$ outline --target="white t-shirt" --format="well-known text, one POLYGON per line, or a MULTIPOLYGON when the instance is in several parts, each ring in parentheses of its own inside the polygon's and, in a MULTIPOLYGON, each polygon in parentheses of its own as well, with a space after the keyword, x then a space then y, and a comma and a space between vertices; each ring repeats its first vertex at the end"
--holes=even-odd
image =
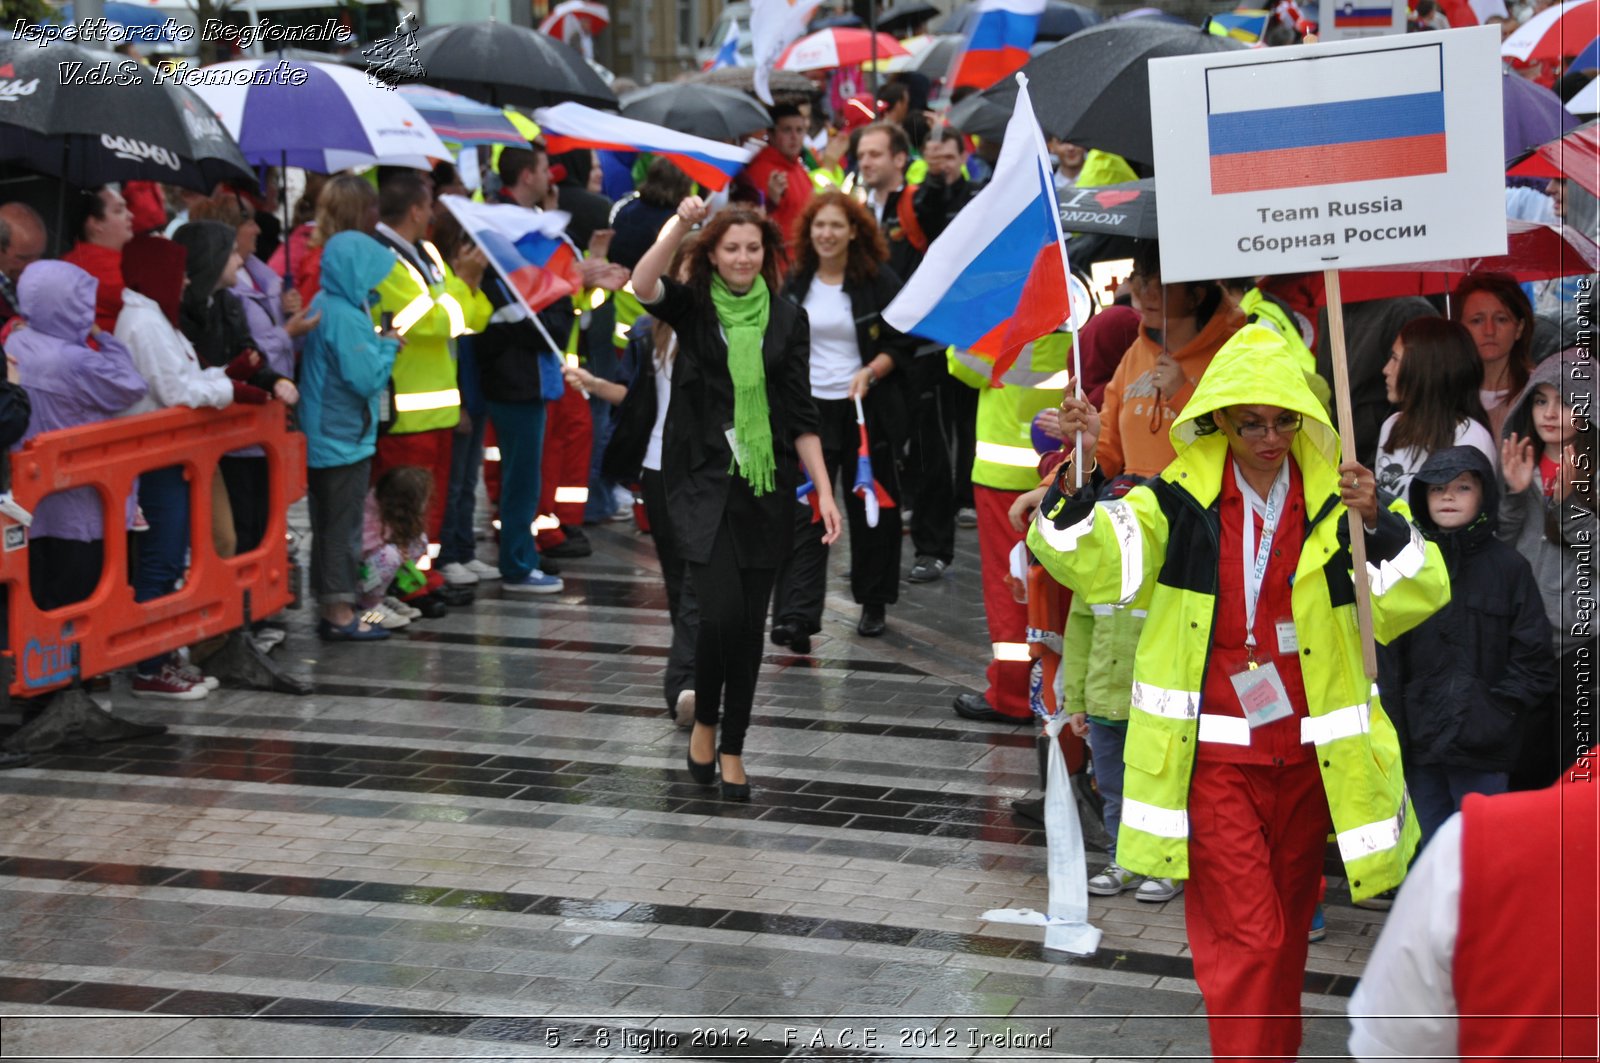
MULTIPOLYGON (((1390 449, 1388 441, 1399 416, 1396 412, 1385 420, 1380 431, 1375 473, 1378 487, 1398 497, 1405 498, 1415 474, 1421 469, 1431 454, 1418 448, 1409 447, 1397 452, 1390 449)), ((1454 446, 1473 446, 1486 456, 1492 469, 1498 469, 1498 459, 1494 441, 1488 430, 1474 419, 1465 418, 1457 424, 1454 446)))
POLYGON ((676 360, 677 341, 675 333, 669 338, 665 364, 659 367, 654 375, 656 394, 656 415, 643 464, 643 469, 660 472, 661 464, 665 421, 670 401, 673 368, 676 360))
POLYGON ((804 303, 810 322, 810 383, 813 396, 820 399, 839 400, 848 398, 851 379, 863 367, 851 305, 842 285, 831 285, 814 278, 809 287, 804 303))

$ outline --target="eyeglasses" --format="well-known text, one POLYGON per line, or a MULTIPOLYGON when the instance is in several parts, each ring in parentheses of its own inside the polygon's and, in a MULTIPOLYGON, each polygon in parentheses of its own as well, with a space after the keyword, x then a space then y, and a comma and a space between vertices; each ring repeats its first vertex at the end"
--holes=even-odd
POLYGON ((1281 416, 1269 425, 1258 422, 1240 424, 1229 419, 1238 435, 1245 440, 1256 441, 1266 438, 1270 430, 1280 437, 1286 438, 1297 432, 1302 427, 1303 419, 1302 414, 1292 413, 1281 416))

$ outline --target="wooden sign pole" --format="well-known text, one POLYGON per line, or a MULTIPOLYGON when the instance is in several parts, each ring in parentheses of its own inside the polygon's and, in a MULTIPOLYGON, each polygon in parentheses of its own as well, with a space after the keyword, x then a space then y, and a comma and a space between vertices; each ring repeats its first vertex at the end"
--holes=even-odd
MULTIPOLYGON (((1341 446, 1341 462, 1356 461, 1353 416, 1339 271, 1327 268, 1324 272, 1326 306, 1328 314, 1334 383, 1335 407, 1341 446)), ((1358 622, 1364 670, 1369 680, 1376 680, 1377 672, 1364 528, 1361 517, 1352 509, 1347 514, 1358 622)))

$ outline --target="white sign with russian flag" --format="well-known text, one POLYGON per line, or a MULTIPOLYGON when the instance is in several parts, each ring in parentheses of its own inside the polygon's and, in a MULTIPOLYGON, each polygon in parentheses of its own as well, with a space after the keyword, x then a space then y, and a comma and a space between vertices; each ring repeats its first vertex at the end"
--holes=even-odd
POLYGON ((1149 69, 1163 279, 1167 282, 1357 267, 1505 253, 1499 32, 1491 26, 1425 34, 1153 60, 1149 69))
POLYGON ((1406 32, 1409 7, 1408 0, 1318 0, 1318 37, 1324 42, 1358 39, 1406 32))

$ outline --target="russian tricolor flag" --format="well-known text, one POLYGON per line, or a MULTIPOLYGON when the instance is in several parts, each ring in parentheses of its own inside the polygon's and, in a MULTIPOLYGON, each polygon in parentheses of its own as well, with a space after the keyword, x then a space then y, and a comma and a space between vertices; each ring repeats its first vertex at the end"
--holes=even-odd
POLYGON ((975 15, 964 49, 959 53, 949 79, 950 89, 967 85, 986 88, 1018 70, 1027 62, 1045 6, 1045 0, 978 0, 975 15))
POLYGON ((549 152, 559 154, 579 148, 625 152, 641 152, 668 157, 695 182, 712 191, 720 191, 741 171, 753 156, 753 150, 674 131, 661 126, 599 111, 570 101, 534 111, 534 120, 539 124, 549 152))
POLYGON ((483 249, 490 263, 532 315, 583 287, 578 265, 578 252, 564 232, 571 216, 559 211, 538 212, 512 204, 482 204, 454 194, 440 197, 476 244, 483 249))
POLYGON ((1333 13, 1333 25, 1335 29, 1386 28, 1392 25, 1394 17, 1393 4, 1374 4, 1369 1, 1364 3, 1347 2, 1336 4, 1333 13))
POLYGON ((967 204, 928 249, 923 262, 884 312, 884 319, 903 332, 992 357, 996 385, 1025 345, 1056 330, 1069 316, 1066 255, 1044 139, 1034 115, 1026 82, 1022 82, 991 181, 967 204))
POLYGON ((1219 67, 1207 71, 1207 110, 1212 194, 1226 194, 1399 178, 1448 172, 1441 46, 1420 44, 1385 50, 1296 61, 1219 67), (1309 63, 1315 77, 1304 76, 1309 63))

